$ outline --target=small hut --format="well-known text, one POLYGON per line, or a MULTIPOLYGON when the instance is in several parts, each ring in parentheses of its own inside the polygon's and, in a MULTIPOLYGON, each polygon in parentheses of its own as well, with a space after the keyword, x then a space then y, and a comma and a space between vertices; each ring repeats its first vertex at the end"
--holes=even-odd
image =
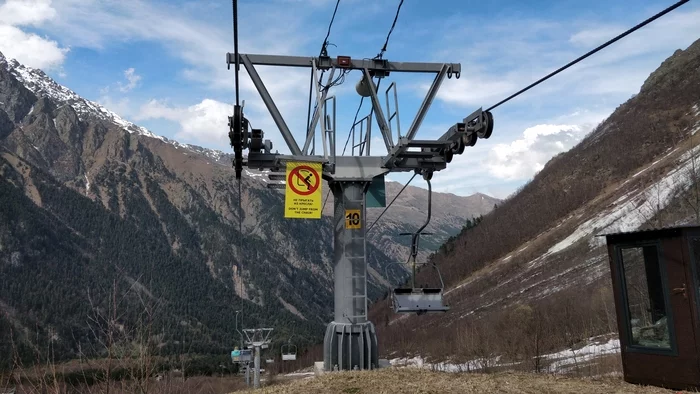
POLYGON ((671 389, 700 389, 700 312, 699 308, 700 288, 700 227, 692 226, 610 234, 606 235, 618 326, 624 377, 626 382, 664 387, 671 389))

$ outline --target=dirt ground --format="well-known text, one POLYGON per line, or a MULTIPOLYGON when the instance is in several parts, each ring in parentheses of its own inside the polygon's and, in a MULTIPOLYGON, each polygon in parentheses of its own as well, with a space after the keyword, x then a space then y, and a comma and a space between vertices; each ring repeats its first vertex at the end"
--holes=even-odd
POLYGON ((655 387, 644 387, 626 383, 620 378, 575 378, 538 374, 516 373, 502 373, 488 374, 431 372, 417 369, 397 369, 391 368, 378 371, 350 372, 337 372, 316 378, 299 380, 289 383, 276 384, 256 390, 247 390, 242 393, 277 393, 284 394, 341 393, 345 394, 418 393, 424 394, 433 393, 512 393, 523 394, 527 393, 548 394, 584 393, 597 394, 607 393, 674 394, 679 392, 655 387))

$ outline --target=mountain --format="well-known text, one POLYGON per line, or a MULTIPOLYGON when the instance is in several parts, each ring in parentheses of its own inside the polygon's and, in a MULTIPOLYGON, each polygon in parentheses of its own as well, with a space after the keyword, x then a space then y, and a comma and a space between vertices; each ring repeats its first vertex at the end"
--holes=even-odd
MULTIPOLYGON (((374 322, 383 322, 378 329, 379 341, 387 355, 416 354, 442 360, 490 360, 498 355, 502 364, 540 370, 538 354, 547 348, 578 348, 580 342, 596 334, 613 333, 617 331, 605 239, 598 234, 649 228, 700 223, 700 172, 697 165, 700 123, 700 39, 684 50, 678 50, 648 77, 638 93, 620 106, 575 147, 552 158, 538 174, 515 194, 501 203, 479 223, 445 244, 433 258, 446 281, 445 301, 453 307, 447 314, 436 316, 397 316, 390 312, 386 301, 375 304, 371 315, 374 322)), ((428 271, 420 274, 427 279, 428 271)))
MULTIPOLYGON (((116 331, 124 343, 130 343, 144 326, 152 330, 147 340, 163 354, 190 352, 225 352, 234 343, 238 309, 246 328, 261 325, 275 327, 276 342, 294 335, 301 342, 317 342, 332 314, 331 220, 285 220, 283 213, 283 192, 267 188, 265 172, 245 170, 241 186, 242 217, 238 215, 239 194, 229 154, 162 138, 57 83, 41 71, 0 56, 0 269, 0 352, 8 361, 13 343, 25 359, 34 359, 33 353, 51 345, 59 357, 74 357, 80 352, 90 356, 102 354, 97 344, 116 331)), ((376 226, 369 248, 369 294, 374 300, 407 276, 402 266, 384 267, 406 256, 407 248, 390 231, 414 231, 423 219, 427 191, 409 187, 376 226)), ((468 219, 488 212, 498 200, 482 195, 466 197, 435 193, 434 198, 441 205, 433 214, 433 223, 441 228, 434 243, 421 245, 423 259, 443 240, 459 232, 468 219)), ((401 185, 387 181, 388 200, 393 197, 401 185)), ((377 217, 381 209, 371 209, 370 218, 377 217)))

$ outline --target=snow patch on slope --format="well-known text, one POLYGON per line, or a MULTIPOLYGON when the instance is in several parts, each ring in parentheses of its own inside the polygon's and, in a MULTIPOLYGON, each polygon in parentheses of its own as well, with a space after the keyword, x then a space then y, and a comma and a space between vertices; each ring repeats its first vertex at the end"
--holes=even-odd
MULTIPOLYGON (((581 225, 568 237, 551 247, 545 255, 559 252, 571 246, 580 240, 597 232, 624 232, 636 230, 653 216, 654 211, 665 208, 671 201, 675 193, 681 188, 686 188, 690 182, 689 172, 693 164, 690 155, 697 155, 700 147, 696 147, 683 155, 679 161, 681 165, 671 171, 667 175, 637 194, 633 191, 622 196, 609 207, 581 225)), ((605 239, 601 237, 591 239, 591 246, 603 245, 605 239)))
MULTIPOLYGON (((589 338, 585 346, 576 349, 572 348, 553 353, 541 355, 547 373, 565 373, 570 372, 576 368, 604 356, 620 353, 620 344, 618 338, 611 338, 604 342, 605 335, 589 338)), ((395 358, 389 360, 390 364, 395 367, 426 369, 434 371, 449 372, 455 373, 481 370, 487 367, 511 367, 520 363, 501 362, 502 356, 498 355, 488 358, 481 358, 470 360, 464 363, 456 363, 444 362, 430 363, 420 356, 409 358, 395 358)))

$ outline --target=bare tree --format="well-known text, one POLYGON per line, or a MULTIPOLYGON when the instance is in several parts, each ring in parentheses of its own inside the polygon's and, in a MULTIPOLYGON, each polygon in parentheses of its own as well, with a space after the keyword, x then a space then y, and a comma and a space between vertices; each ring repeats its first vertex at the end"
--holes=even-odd
POLYGON ((700 163, 698 159, 697 148, 697 139, 695 135, 691 133, 690 140, 690 145, 688 162, 689 166, 679 173, 676 179, 679 185, 689 184, 687 188, 682 186, 677 190, 677 197, 680 197, 683 204, 693 212, 693 224, 700 224, 700 163))
POLYGON ((665 207, 663 199, 663 186, 659 183, 655 183, 644 191, 644 200, 637 210, 640 217, 644 222, 641 228, 659 228, 665 226, 665 215, 663 210, 665 207))

